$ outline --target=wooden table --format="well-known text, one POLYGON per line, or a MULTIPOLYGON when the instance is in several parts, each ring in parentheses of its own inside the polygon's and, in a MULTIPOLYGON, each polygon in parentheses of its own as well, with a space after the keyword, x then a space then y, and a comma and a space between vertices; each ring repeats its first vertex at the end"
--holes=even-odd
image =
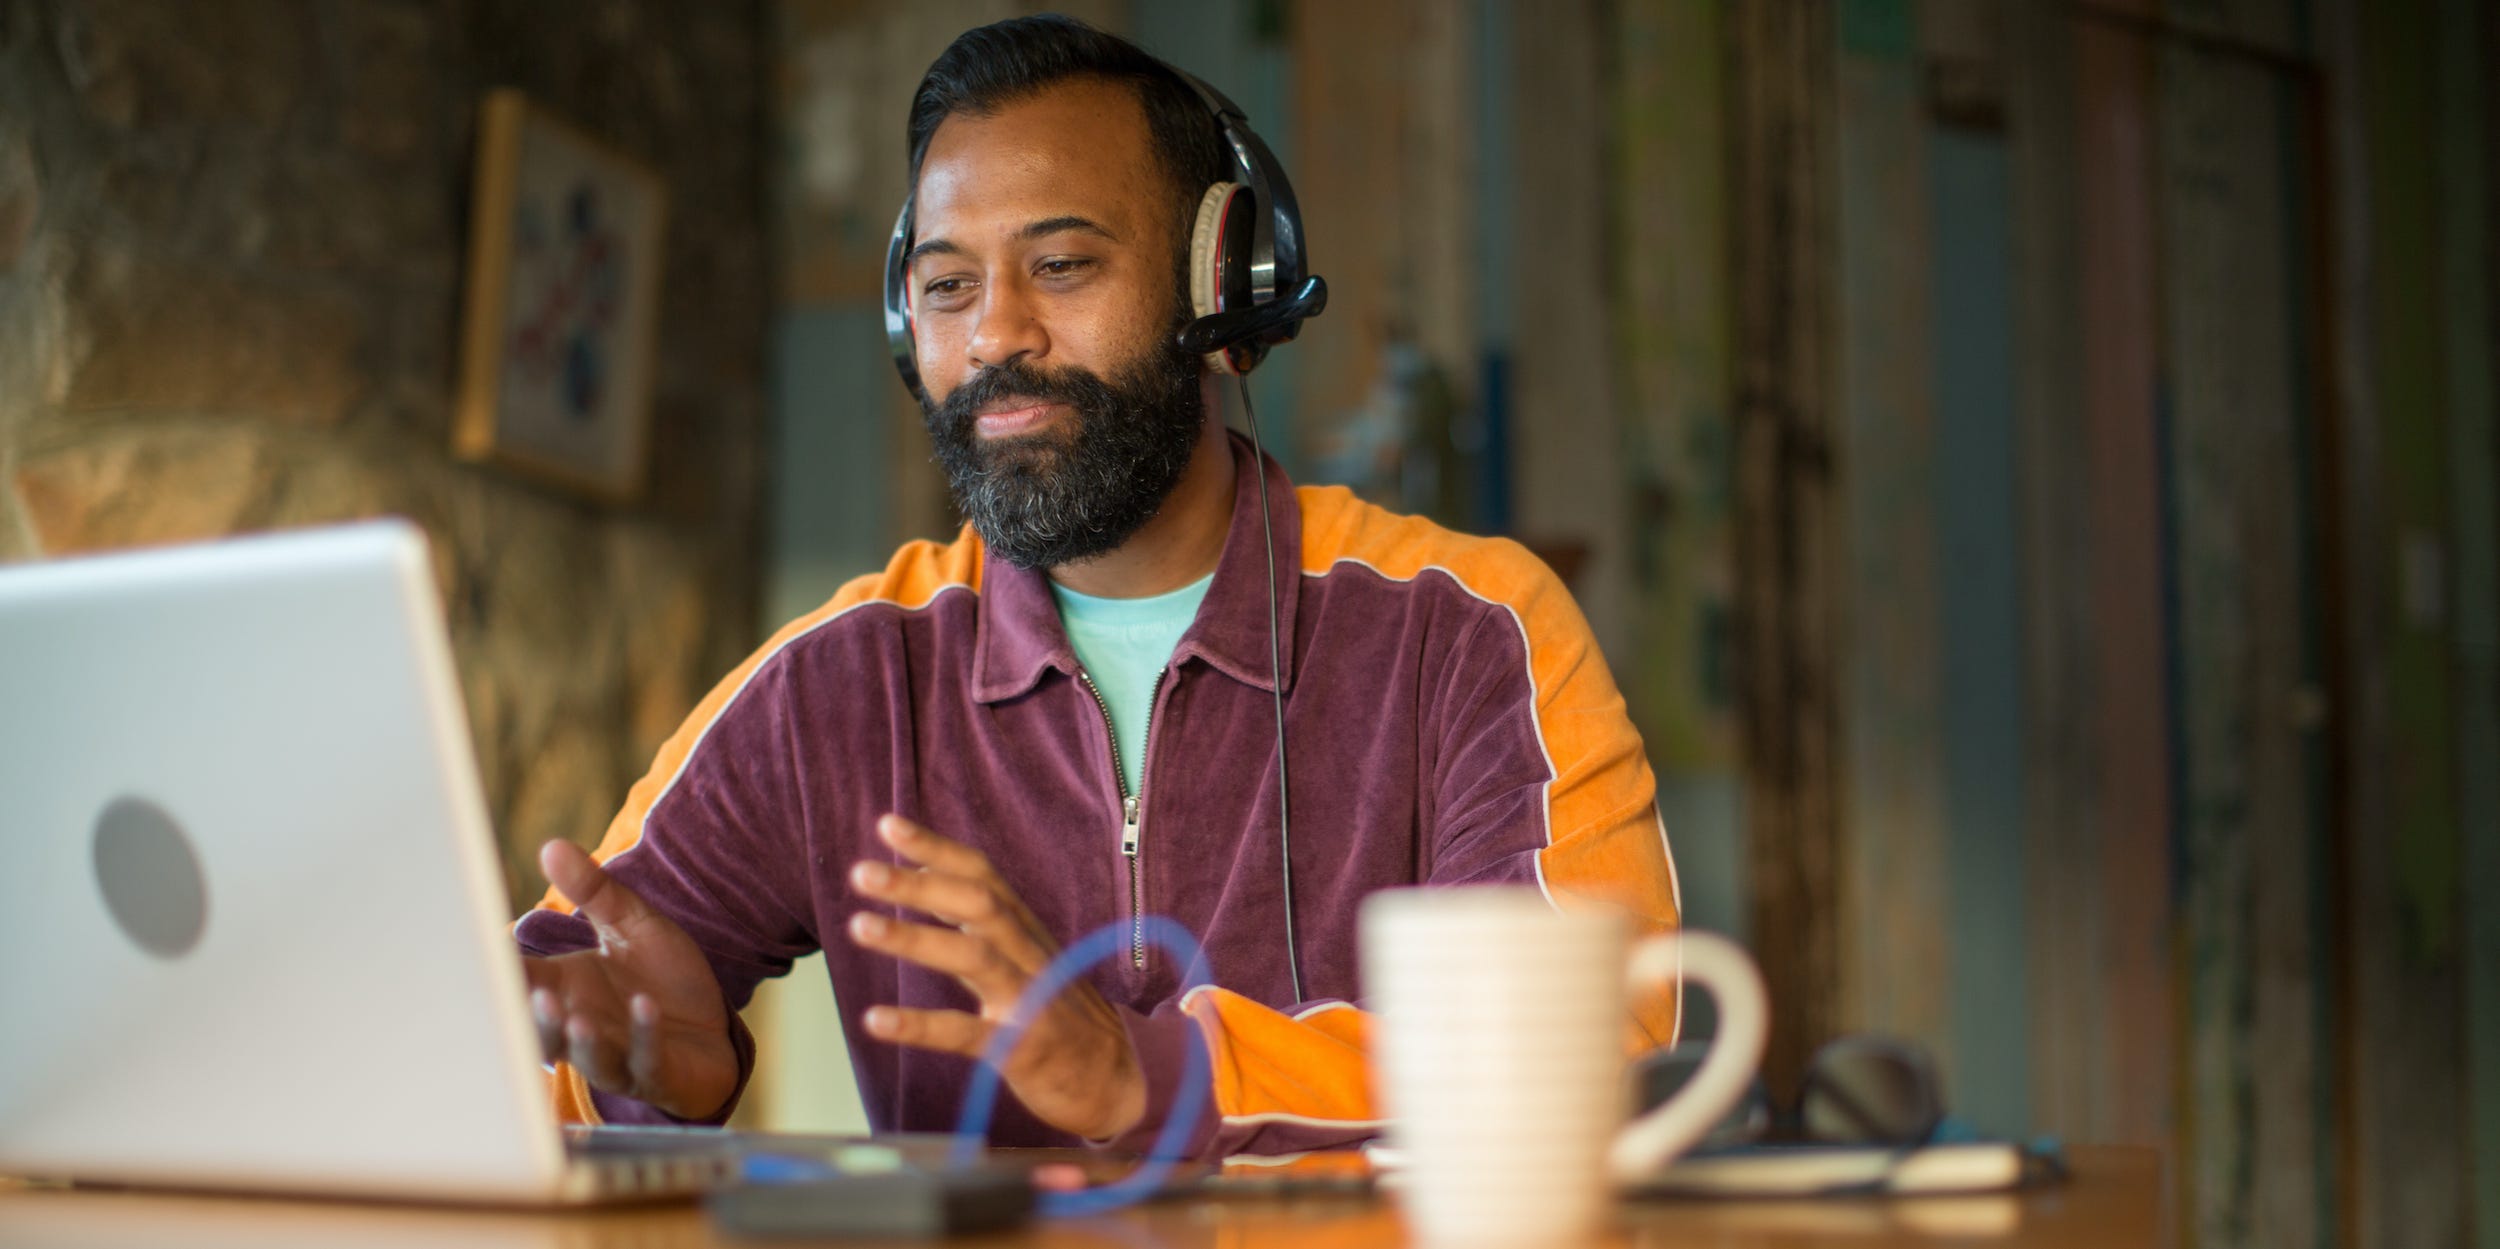
MULTIPOLYGON (((36 1188, 0 1191, 0 1245, 10 1249, 335 1249, 701 1249, 762 1244, 721 1239, 696 1207, 682 1204, 590 1213, 515 1213, 225 1197, 36 1188)), ((1598 1244, 1643 1249, 1709 1246, 1748 1249, 1824 1245, 1881 1247, 1972 1243, 2045 1249, 2153 1246, 2169 1240, 2176 1213, 2158 1154, 2148 1149, 2085 1147, 2071 1150, 2074 1174, 2069 1184, 2020 1195, 1887 1202, 1859 1199, 1800 1202, 1646 1203, 1626 1207, 1621 1229, 1598 1244)), ((1037 1222, 1019 1233, 949 1242, 962 1245, 1103 1249, 1368 1249, 1409 1244, 1393 1201, 1342 1197, 1325 1199, 1235 1198, 1166 1202, 1089 1220, 1037 1222)), ((869 1249, 869 1242, 829 1242, 869 1249)))

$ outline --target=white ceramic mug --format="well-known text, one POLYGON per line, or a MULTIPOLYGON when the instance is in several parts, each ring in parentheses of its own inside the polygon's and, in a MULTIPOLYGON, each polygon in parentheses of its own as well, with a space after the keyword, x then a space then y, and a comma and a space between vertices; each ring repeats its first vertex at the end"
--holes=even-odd
POLYGON ((1605 910, 1558 910, 1538 889, 1508 886, 1390 889, 1366 899, 1361 918, 1364 1003, 1374 1015, 1373 1079, 1403 1171, 1404 1214, 1420 1240, 1448 1244, 1553 1243, 1592 1234, 1605 1222, 1614 1185, 1662 1166, 1698 1143, 1741 1100, 1760 1061, 1767 1032, 1767 1000, 1759 974, 1740 946, 1708 933, 1663 934, 1632 945, 1629 921, 1605 910), (1624 1125, 1632 1101, 1626 1045, 1629 993, 1674 991, 1679 978, 1710 990, 1718 1007, 1719 1031, 1699 1071, 1671 1101, 1624 1125))

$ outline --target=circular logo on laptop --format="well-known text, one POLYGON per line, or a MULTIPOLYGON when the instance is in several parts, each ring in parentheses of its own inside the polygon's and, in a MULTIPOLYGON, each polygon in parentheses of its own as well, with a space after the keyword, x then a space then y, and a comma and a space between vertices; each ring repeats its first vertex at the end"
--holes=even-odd
POLYGON ((143 799, 125 796, 112 801, 98 817, 93 834, 93 856, 97 880, 109 911, 124 934, 150 954, 169 959, 180 957, 195 947, 204 931, 206 903, 205 884, 196 854, 174 819, 158 806, 143 799))

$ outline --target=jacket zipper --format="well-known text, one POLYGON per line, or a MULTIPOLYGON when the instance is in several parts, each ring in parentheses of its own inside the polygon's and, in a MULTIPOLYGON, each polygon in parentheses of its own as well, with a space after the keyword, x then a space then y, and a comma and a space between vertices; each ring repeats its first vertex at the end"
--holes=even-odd
MULTIPOLYGON (((1132 793, 1120 772, 1116 734, 1107 700, 1087 672, 1080 667, 1078 674, 1094 700, 1102 716, 1112 754, 1113 779, 1121 797, 1122 815, 1120 851, 1126 862, 1132 917, 1131 955, 1133 967, 1140 970, 1146 967, 1145 946, 1143 935, 1143 882, 1139 859, 1142 847, 1141 816, 1144 761, 1149 755, 1141 748, 1141 773, 1137 793, 1132 793)), ((1143 728, 1141 747, 1150 748, 1153 708, 1169 665, 1158 672, 1143 728)))

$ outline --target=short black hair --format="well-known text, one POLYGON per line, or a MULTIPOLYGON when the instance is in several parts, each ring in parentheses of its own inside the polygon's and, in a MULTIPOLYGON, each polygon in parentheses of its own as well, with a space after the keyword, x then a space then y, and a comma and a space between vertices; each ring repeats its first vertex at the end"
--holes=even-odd
POLYGON ((1202 99, 1164 62, 1130 42, 1061 14, 1040 14, 1001 21, 963 32, 932 62, 916 90, 908 120, 908 188, 915 193, 927 146, 943 120, 959 115, 983 116, 1062 81, 1089 78, 1131 84, 1143 107, 1154 152, 1174 189, 1181 247, 1185 252, 1197 205, 1208 186, 1232 178, 1232 158, 1220 126, 1202 99))

